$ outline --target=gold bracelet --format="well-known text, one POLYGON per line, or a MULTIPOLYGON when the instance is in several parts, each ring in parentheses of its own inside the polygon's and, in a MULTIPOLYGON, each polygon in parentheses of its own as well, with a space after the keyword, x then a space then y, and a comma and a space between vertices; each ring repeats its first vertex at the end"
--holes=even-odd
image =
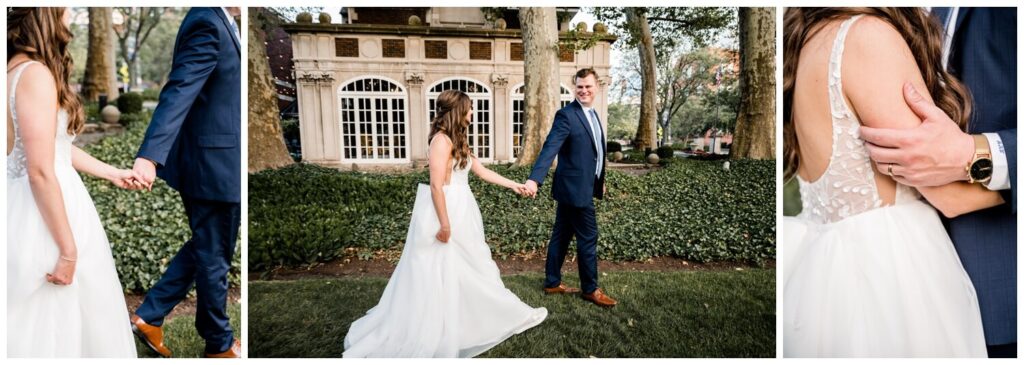
POLYGON ((75 262, 78 260, 66 257, 60 254, 59 259, 71 262, 75 262))

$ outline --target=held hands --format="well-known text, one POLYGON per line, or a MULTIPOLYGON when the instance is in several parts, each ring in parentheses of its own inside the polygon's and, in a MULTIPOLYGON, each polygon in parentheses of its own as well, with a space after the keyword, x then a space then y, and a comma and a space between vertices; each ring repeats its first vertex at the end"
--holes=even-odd
POLYGON ((136 159, 133 168, 134 178, 144 185, 148 190, 152 191, 152 186, 156 176, 156 168, 155 163, 147 159, 141 157, 136 159))
MULTIPOLYGON (((538 190, 538 187, 536 182, 532 180, 527 180, 525 183, 520 185, 522 191, 520 194, 521 196, 526 197, 535 198, 538 190)), ((516 192, 519 193, 519 191, 516 192)))
POLYGON ((132 170, 122 169, 116 169, 108 179, 113 184, 119 188, 129 190, 140 190, 144 189, 148 186, 137 178, 135 174, 132 170))
POLYGON ((56 285, 71 285, 75 271, 76 265, 76 258, 69 257, 62 254, 58 259, 58 261, 55 266, 52 273, 46 273, 46 281, 56 285))

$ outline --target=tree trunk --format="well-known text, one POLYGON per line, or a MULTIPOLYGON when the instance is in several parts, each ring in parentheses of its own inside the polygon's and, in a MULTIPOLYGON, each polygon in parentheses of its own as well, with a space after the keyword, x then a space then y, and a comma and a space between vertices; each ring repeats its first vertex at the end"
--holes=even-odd
POLYGON ((551 128, 554 116, 558 109, 560 97, 557 20, 555 7, 525 7, 520 9, 519 16, 522 32, 524 59, 524 76, 525 82, 524 91, 523 136, 524 140, 521 152, 516 161, 517 166, 528 166, 534 163, 551 128))
POLYGON ((92 7, 88 9, 89 24, 88 29, 88 51, 86 65, 82 85, 82 97, 87 101, 97 101, 100 94, 107 94, 107 100, 115 100, 119 95, 117 83, 114 44, 115 35, 113 31, 112 8, 92 7))
POLYGON ((741 100, 736 124, 735 139, 730 151, 732 159, 750 158, 757 159, 775 159, 775 119, 776 113, 775 84, 775 7, 766 8, 739 8, 740 67, 740 84, 741 100))
POLYGON ((641 92, 640 115, 637 132, 634 141, 634 148, 641 152, 648 148, 655 148, 656 134, 656 84, 657 80, 656 67, 656 56, 651 31, 643 8, 631 7, 626 10, 627 21, 630 31, 635 32, 635 38, 639 40, 638 47, 642 82, 641 83, 641 92))
POLYGON ((262 26, 257 11, 250 11, 248 18, 251 26, 241 29, 248 29, 248 36, 250 41, 247 53, 248 61, 248 93, 249 97, 248 118, 248 169, 250 173, 270 168, 277 168, 294 163, 286 148, 281 127, 275 87, 272 78, 265 43, 265 35, 262 31, 262 26))

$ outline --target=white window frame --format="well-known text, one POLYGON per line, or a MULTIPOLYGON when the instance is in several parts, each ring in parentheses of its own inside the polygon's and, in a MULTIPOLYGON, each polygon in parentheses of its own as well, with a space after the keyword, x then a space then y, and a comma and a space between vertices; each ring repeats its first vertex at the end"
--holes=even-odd
MULTIPOLYGON (((409 99, 405 86, 393 79, 377 75, 367 75, 348 80, 339 86, 336 93, 338 104, 338 121, 341 151, 340 157, 342 162, 373 163, 385 164, 410 162, 411 148, 409 113, 409 99), (392 105, 393 100, 401 100, 402 105, 401 116, 403 133, 396 133, 393 129, 397 123, 390 117, 385 125, 385 130, 382 135, 378 135, 377 130, 378 123, 376 101, 383 100, 388 105, 392 105), (354 123, 355 133, 347 136, 355 137, 354 145, 347 145, 346 140, 345 125, 343 113, 348 110, 343 108, 345 98, 352 98, 355 104, 359 104, 359 99, 369 99, 369 109, 360 109, 358 105, 353 106, 357 121, 348 123, 354 123), (377 79, 395 85, 398 90, 389 92, 373 91, 342 91, 348 86, 356 82, 369 79, 377 79), (358 131, 362 124, 367 122, 359 120, 359 115, 363 112, 368 112, 370 117, 368 122, 370 131, 369 136, 371 144, 375 144, 379 137, 385 137, 388 142, 388 147, 372 146, 364 146, 364 140, 358 131), (382 149, 387 149, 391 156, 397 156, 401 150, 405 157, 381 157, 382 149), (346 149, 355 148, 356 158, 346 158, 346 149), (404 145, 399 147, 394 142, 394 137, 404 137, 404 145), (370 148, 370 155, 366 156, 363 152, 365 148, 370 148)), ((389 107, 383 113, 396 113, 396 109, 389 107)))
POLYGON ((472 102, 473 108, 472 118, 467 135, 469 139, 469 144, 472 154, 482 162, 490 162, 494 161, 495 151, 494 152, 495 129, 494 115, 495 111, 495 106, 493 98, 493 91, 485 83, 471 78, 463 77, 449 77, 437 81, 426 88, 425 107, 427 114, 426 122, 428 132, 433 118, 433 110, 430 105, 431 100, 435 102, 441 91, 431 91, 436 87, 448 81, 462 81, 478 85, 486 92, 480 92, 466 93, 470 98, 472 102), (474 138, 482 135, 477 131, 480 127, 480 120, 483 113, 486 117, 484 122, 488 129, 487 138, 488 142, 486 146, 479 146, 474 142, 474 138), (488 105, 488 109, 485 111, 478 108, 480 101, 485 101, 488 105), (486 147, 486 157, 482 153, 486 147))
MULTIPOLYGON (((521 146, 516 146, 515 141, 516 135, 515 130, 516 124, 523 124, 516 122, 516 113, 523 114, 523 110, 517 111, 515 107, 516 102, 524 103, 524 91, 525 83, 521 83, 511 89, 509 107, 509 125, 508 129, 510 152, 510 161, 516 161, 518 156, 517 150, 521 150, 521 146)), ((570 88, 563 84, 560 84, 560 108, 563 108, 576 99, 570 88)), ((525 109, 525 104, 522 105, 525 109)))

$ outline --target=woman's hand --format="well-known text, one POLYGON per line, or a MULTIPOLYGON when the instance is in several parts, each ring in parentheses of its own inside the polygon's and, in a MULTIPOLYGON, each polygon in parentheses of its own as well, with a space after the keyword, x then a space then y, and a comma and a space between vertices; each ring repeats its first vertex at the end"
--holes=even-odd
POLYGON ((52 273, 46 274, 46 280, 55 285, 70 285, 72 282, 76 267, 76 258, 60 255, 52 273))
POLYGON ((514 192, 519 195, 523 197, 527 197, 530 193, 526 185, 519 183, 513 183, 509 188, 514 192))
POLYGON ((145 184, 138 180, 132 170, 118 169, 113 172, 113 173, 108 180, 117 187, 128 190, 141 190, 146 188, 145 184))
POLYGON ((436 235, 436 239, 441 242, 444 243, 448 243, 451 234, 449 226, 441 226, 441 227, 436 235))

